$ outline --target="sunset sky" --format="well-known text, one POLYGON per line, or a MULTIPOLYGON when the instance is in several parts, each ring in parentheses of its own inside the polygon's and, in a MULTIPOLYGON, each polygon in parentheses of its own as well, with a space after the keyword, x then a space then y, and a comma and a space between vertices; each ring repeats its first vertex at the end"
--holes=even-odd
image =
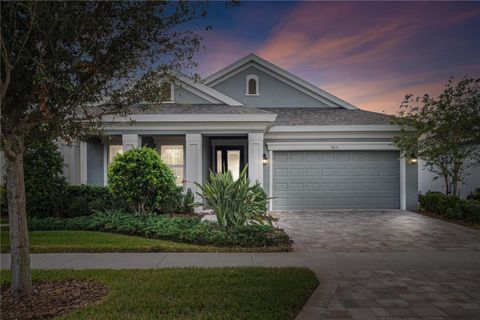
POLYGON ((209 14, 206 21, 214 29, 203 34, 205 49, 196 57, 199 64, 198 72, 205 77, 232 62, 252 52, 266 59, 312 83, 363 109, 380 112, 395 113, 405 94, 412 93, 420 95, 425 93, 438 94, 451 75, 458 79, 466 74, 480 77, 480 3, 466 2, 319 2, 242 2, 240 6, 226 9, 223 3, 210 4, 209 14))

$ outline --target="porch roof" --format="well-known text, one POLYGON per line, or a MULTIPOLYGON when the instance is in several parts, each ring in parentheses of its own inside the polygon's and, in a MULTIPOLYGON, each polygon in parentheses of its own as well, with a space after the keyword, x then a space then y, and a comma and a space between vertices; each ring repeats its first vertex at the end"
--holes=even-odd
POLYGON ((161 105, 156 105, 133 107, 132 110, 132 114, 276 114, 273 112, 257 108, 245 106, 235 106, 224 104, 163 104, 161 105))

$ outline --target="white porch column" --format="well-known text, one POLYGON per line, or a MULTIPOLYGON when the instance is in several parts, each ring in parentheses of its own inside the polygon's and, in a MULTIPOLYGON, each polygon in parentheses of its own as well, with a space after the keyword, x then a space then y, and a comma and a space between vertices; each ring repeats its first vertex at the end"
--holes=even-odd
MULTIPOLYGON (((186 150, 186 160, 185 189, 190 188, 194 192, 196 201, 201 201, 201 198, 195 193, 201 191, 195 186, 195 182, 202 184, 202 138, 201 134, 186 134, 185 138, 186 150)), ((202 207, 198 207, 195 209, 197 212, 203 210, 202 207)))
POLYGON ((400 209, 402 210, 406 210, 406 158, 401 156, 400 161, 400 167, 399 171, 400 177, 400 209))
POLYGON ((259 182, 263 188, 263 161, 264 137, 264 133, 248 133, 248 174, 251 181, 253 183, 259 182))
POLYGON ((81 140, 80 145, 80 178, 79 180, 80 184, 87 184, 87 168, 88 170, 87 163, 87 142, 81 140))
POLYGON ((133 148, 136 148, 141 146, 141 137, 137 134, 123 134, 122 137, 122 147, 124 152, 133 148))

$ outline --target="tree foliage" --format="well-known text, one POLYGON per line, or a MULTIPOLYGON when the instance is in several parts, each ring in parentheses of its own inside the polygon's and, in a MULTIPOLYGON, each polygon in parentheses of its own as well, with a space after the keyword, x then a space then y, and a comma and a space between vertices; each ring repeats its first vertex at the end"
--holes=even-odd
POLYGON ((405 155, 416 154, 425 161, 426 167, 444 180, 446 194, 458 195, 458 187, 465 177, 467 167, 478 165, 480 156, 480 79, 466 77, 455 84, 450 78, 441 94, 435 98, 426 94, 421 97, 414 97, 408 94, 401 105, 399 115, 393 118, 393 123, 400 125, 405 133, 395 138, 396 143, 405 155))
POLYGON ((50 140, 39 141, 33 138, 28 140, 28 147, 26 148, 24 165, 25 169, 25 178, 26 206, 28 215, 47 216, 60 216, 61 214, 65 192, 66 182, 63 176, 63 158, 54 142, 50 140))
POLYGON ((7 184, 12 264, 12 293, 17 296, 30 294, 32 290, 30 273, 23 164, 26 136, 32 135, 39 136, 45 135, 52 139, 61 138, 69 142, 74 137, 85 135, 100 127, 102 116, 106 114, 128 114, 130 106, 144 102, 163 100, 161 86, 164 75, 185 71, 194 65, 193 56, 199 47, 200 39, 186 24, 205 14, 204 2, 94 1, 1 1, 1 75, 0 102, 2 106, 1 129, 1 147, 7 162, 7 184))

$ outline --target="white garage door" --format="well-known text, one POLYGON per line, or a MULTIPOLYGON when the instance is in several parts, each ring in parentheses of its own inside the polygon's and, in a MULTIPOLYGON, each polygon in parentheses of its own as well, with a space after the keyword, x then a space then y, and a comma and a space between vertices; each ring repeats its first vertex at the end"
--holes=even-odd
POLYGON ((280 210, 345 209, 378 208, 399 208, 399 151, 318 151, 292 152, 274 151, 273 156, 273 210, 280 210))

